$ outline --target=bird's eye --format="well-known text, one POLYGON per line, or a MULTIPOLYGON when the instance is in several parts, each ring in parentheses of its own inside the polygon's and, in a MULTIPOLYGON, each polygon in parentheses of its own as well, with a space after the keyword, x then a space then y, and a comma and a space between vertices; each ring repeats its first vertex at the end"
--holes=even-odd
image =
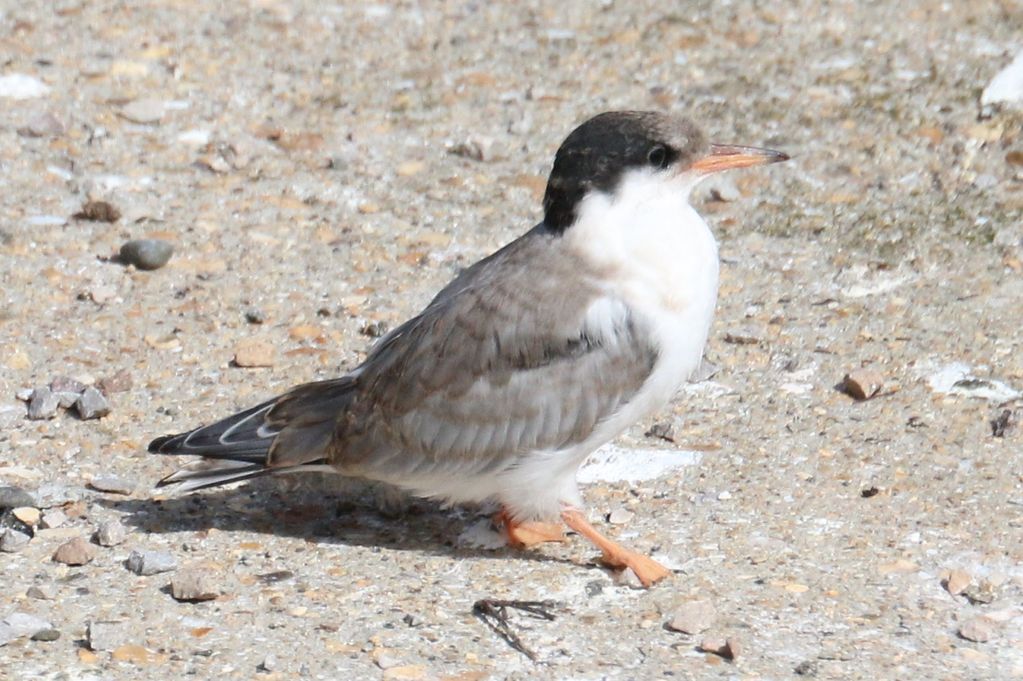
POLYGON ((667 167, 669 164, 669 153, 668 149, 665 145, 657 144, 650 149, 647 156, 647 160, 651 166, 662 169, 667 167))

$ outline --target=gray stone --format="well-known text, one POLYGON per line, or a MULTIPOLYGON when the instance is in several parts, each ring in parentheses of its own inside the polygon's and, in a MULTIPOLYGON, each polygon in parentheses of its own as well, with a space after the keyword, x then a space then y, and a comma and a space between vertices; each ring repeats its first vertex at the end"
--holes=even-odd
POLYGON ((0 645, 4 645, 14 640, 25 637, 30 637, 43 630, 51 629, 52 625, 47 621, 36 616, 20 612, 14 612, 0 621, 0 645))
POLYGON ((143 124, 158 124, 162 119, 164 115, 166 107, 163 101, 154 99, 144 98, 142 99, 134 100, 123 107, 120 112, 121 116, 130 121, 143 124))
POLYGON ((127 242, 121 246, 119 255, 122 262, 133 265, 139 270, 154 270, 165 266, 173 254, 173 245, 166 241, 155 239, 141 239, 127 242))
POLYGON ((278 666, 278 662, 276 656, 272 653, 268 653, 263 660, 257 667, 257 671, 269 672, 274 671, 278 666))
POLYGON ((68 521, 66 514, 58 508, 54 508, 46 511, 43 515, 39 526, 43 529, 51 529, 62 526, 68 521))
POLYGON ((110 651, 128 643, 132 643, 135 629, 131 622, 117 621, 90 621, 87 625, 86 639, 88 647, 94 651, 110 651))
POLYGON ((174 570, 177 566, 176 557, 168 552, 158 551, 132 551, 125 563, 127 568, 132 572, 141 576, 147 576, 174 570))
POLYGON ((982 615, 970 618, 960 625, 958 631, 960 637, 967 640, 979 643, 984 643, 989 641, 995 636, 996 630, 996 623, 991 619, 982 615))
POLYGON ((671 630, 693 635, 703 632, 713 626, 717 617, 716 610, 711 602, 702 600, 685 602, 675 610, 671 619, 666 625, 671 630))
POLYGON ((127 537, 127 532, 123 524, 118 519, 112 519, 101 523, 98 527, 96 533, 96 542, 102 546, 109 547, 119 545, 125 541, 127 537))
POLYGON ((27 415, 29 419, 36 420, 51 419, 55 417, 60 403, 59 396, 54 393, 47 387, 39 387, 34 389, 29 402, 27 415))
POLYGON ((0 534, 0 552, 9 553, 14 553, 23 549, 29 542, 31 538, 29 535, 10 528, 5 528, 0 534))
POLYGON ((90 387, 85 389, 75 402, 75 407, 81 419, 86 420, 100 418, 110 413, 110 406, 103 394, 96 388, 90 387))
POLYGON ((54 600, 56 597, 56 593, 52 585, 35 585, 26 590, 26 596, 33 599, 40 600, 54 600))
POLYGON ((608 517, 608 522, 613 525, 623 525, 628 523, 633 518, 635 514, 627 509, 620 507, 611 512, 608 517))
POLYGON ((62 391, 53 393, 58 400, 59 408, 68 409, 75 405, 81 394, 78 393, 62 391))
POLYGON ((29 507, 36 506, 36 500, 27 492, 15 486, 0 486, 0 510, 10 508, 29 507))
POLYGON ((37 114, 30 119, 26 125, 17 129, 18 134, 24 137, 58 137, 64 134, 65 130, 65 126, 56 116, 49 112, 43 112, 37 114))
POLYGON ((136 481, 111 474, 96 475, 88 484, 93 489, 104 492, 128 495, 133 494, 137 487, 136 481))
POLYGON ((37 632, 31 636, 31 641, 50 642, 58 640, 61 635, 60 631, 49 627, 48 629, 44 629, 37 632))
POLYGON ((66 485, 61 483, 52 482, 41 484, 34 494, 35 499, 32 505, 38 508, 45 509, 63 505, 70 502, 79 501, 82 497, 82 493, 80 489, 73 490, 66 485))
POLYGON ((18 405, 0 405, 0 431, 11 429, 23 419, 25 412, 25 408, 18 405))
POLYGON ((179 570, 173 577, 171 583, 171 591, 173 598, 179 601, 202 601, 216 599, 220 592, 216 585, 212 574, 207 571, 193 568, 179 570))

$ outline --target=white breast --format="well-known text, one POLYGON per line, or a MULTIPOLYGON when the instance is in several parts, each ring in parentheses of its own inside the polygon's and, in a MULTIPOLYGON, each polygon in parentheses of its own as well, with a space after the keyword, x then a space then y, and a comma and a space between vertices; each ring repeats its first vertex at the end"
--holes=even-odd
POLYGON ((555 517, 560 503, 582 504, 574 481, 577 468, 588 455, 629 426, 665 405, 700 363, 716 303, 719 269, 717 244, 705 222, 688 204, 689 193, 699 178, 675 177, 671 179, 640 171, 626 177, 616 192, 614 201, 608 195, 592 194, 580 204, 577 222, 564 233, 565 246, 580 255, 601 278, 607 297, 596 304, 600 309, 591 310, 590 319, 612 318, 620 308, 618 301, 650 332, 659 351, 658 364, 638 394, 619 412, 601 424, 586 441, 568 450, 535 453, 533 461, 501 475, 499 496, 514 514, 526 517, 555 517))

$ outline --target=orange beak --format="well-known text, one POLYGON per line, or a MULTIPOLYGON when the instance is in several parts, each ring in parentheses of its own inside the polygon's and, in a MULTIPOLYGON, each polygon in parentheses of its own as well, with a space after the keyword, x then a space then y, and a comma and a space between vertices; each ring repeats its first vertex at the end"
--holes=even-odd
POLYGON ((730 145, 711 144, 709 154, 697 160, 689 168, 703 174, 708 174, 730 169, 741 168, 774 163, 784 161, 790 158, 787 154, 775 150, 753 147, 730 145))

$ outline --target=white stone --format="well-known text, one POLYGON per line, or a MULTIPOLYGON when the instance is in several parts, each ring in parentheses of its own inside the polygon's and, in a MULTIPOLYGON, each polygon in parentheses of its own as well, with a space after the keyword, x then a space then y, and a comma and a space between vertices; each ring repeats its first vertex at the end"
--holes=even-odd
POLYGON ((981 104, 985 106, 996 104, 1005 104, 1018 106, 1023 105, 1023 52, 1019 52, 1010 64, 997 73, 984 90, 981 97, 981 104))
POLYGON ((0 97, 20 100, 41 97, 49 93, 50 89, 45 83, 34 77, 24 74, 14 73, 0 77, 0 97))

